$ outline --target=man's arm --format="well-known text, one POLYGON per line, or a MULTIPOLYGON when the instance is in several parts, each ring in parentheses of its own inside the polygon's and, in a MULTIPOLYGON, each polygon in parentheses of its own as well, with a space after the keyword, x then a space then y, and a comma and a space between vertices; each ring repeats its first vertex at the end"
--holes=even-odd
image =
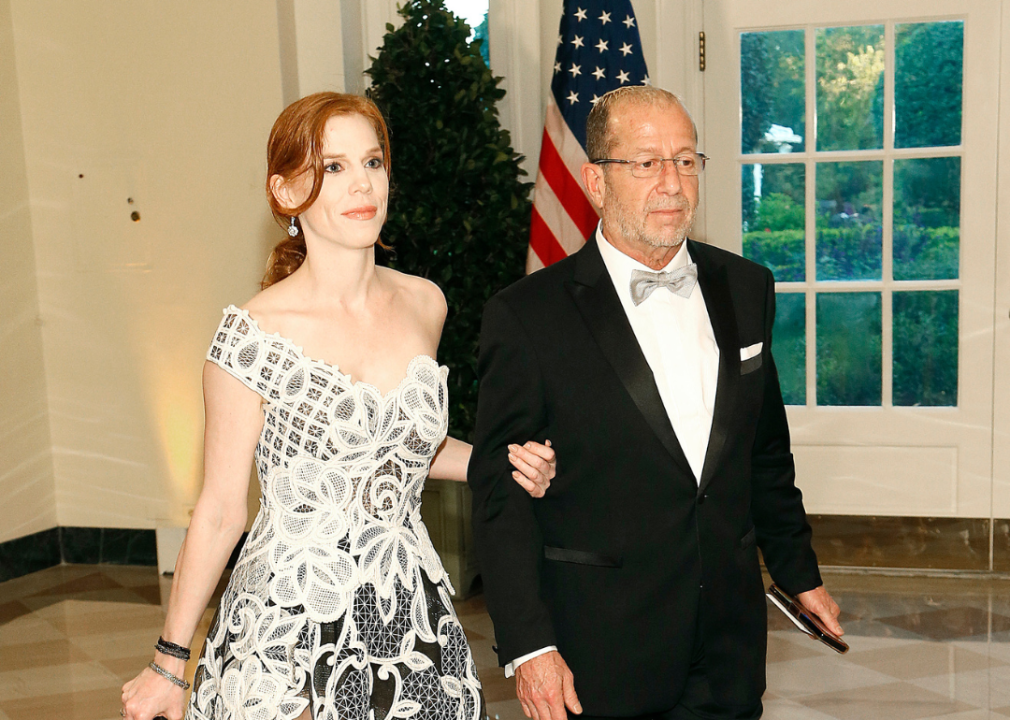
POLYGON ((807 521, 800 491, 795 484, 795 466, 791 451, 787 420, 777 373, 771 351, 775 308, 774 280, 769 271, 767 275, 764 354, 765 374, 764 397, 752 454, 753 491, 752 508, 758 542, 770 575, 780 585, 824 621, 829 630, 841 635, 842 629, 837 622, 839 608, 823 587, 811 541, 811 529, 807 521))
POLYGON ((489 613, 494 621, 500 664, 504 664, 527 654, 555 644, 554 629, 547 608, 540 598, 539 570, 543 544, 540 530, 533 513, 533 500, 511 477, 507 446, 533 439, 542 442, 547 422, 547 412, 543 382, 530 338, 516 314, 500 298, 492 298, 485 308, 482 325, 478 366, 479 396, 474 445, 468 470, 468 482, 473 492, 473 530, 489 613))

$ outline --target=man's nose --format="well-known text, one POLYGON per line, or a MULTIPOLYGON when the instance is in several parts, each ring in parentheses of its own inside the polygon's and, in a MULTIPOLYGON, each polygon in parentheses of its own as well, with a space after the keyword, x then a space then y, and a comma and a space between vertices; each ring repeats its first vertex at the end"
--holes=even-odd
POLYGON ((674 161, 672 160, 665 160, 662 169, 659 179, 659 184, 661 189, 672 194, 676 194, 681 191, 682 183, 682 179, 674 161))

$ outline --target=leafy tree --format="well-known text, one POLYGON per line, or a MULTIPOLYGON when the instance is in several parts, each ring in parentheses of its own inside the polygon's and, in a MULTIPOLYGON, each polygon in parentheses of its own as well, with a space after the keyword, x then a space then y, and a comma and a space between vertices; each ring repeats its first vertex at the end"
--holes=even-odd
POLYGON ((882 378, 881 333, 881 294, 873 292, 853 292, 849 293, 819 293, 817 299, 817 404, 831 406, 881 406, 882 378))
POLYGON ((766 33, 742 33, 741 38, 741 144, 744 152, 759 152, 762 140, 768 128, 772 94, 771 90, 772 78, 766 33))
MULTIPOLYGON (((782 164, 764 164, 762 174, 762 194, 766 196, 776 193, 786 195, 795 203, 803 205, 805 201, 805 183, 806 167, 801 163, 784 163, 782 164)), ((802 227, 802 223, 795 227, 802 227)))
POLYGON ((805 293, 779 293, 776 298, 776 311, 773 335, 773 351, 777 367, 784 402, 789 405, 802 405, 806 403, 805 361, 806 353, 806 321, 805 314, 806 302, 805 293))
POLYGON ((883 26, 856 26, 820 29, 817 33, 817 150, 844 150, 881 148, 883 135, 883 90, 885 57, 883 26))
POLYGON ((797 229, 802 231, 804 227, 805 210, 803 204, 795 202, 792 197, 782 193, 773 192, 762 197, 757 214, 756 229, 769 231, 797 229))
POLYGON ((391 131, 392 195, 383 238, 394 249, 387 261, 391 267, 431 279, 442 287, 450 310, 439 351, 441 361, 449 366, 450 433, 465 440, 472 436, 476 409, 477 383, 476 363, 482 307, 491 295, 523 276, 531 212, 529 194, 533 184, 521 181, 520 157, 511 147, 509 133, 501 128, 495 104, 505 95, 480 54, 480 42, 469 43, 470 28, 445 8, 443 0, 411 0, 398 11, 406 19, 398 30, 389 25, 379 54, 368 71, 373 83, 369 93, 385 115, 391 131))
POLYGON ((895 147, 921 147, 958 145, 961 141, 963 57, 963 21, 900 24, 896 29, 895 96, 896 114, 895 147))
POLYGON ((805 132, 804 33, 800 30, 741 33, 741 92, 742 152, 779 152, 781 148, 764 137, 773 123, 788 128, 802 138, 805 132))
POLYGON ((893 294, 894 316, 893 342, 894 346, 893 391, 894 404, 900 406, 957 406, 958 342, 958 291, 927 291, 897 292, 893 294))

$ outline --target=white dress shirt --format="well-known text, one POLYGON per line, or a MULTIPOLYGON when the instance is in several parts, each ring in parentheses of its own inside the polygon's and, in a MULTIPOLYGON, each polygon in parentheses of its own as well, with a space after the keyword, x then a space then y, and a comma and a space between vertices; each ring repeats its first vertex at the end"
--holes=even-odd
MULTIPOLYGON (((630 290, 630 279, 633 270, 655 271, 621 252, 609 243, 598 226, 596 236, 600 252, 644 356, 653 373, 664 407, 696 479, 699 484, 710 435, 718 376, 719 352, 701 288, 696 286, 689 298, 683 298, 663 288, 658 288, 637 307, 633 303, 630 290)), ((686 266, 692 262, 685 242, 662 271, 669 272, 686 266)))
MULTIPOLYGON (((688 298, 683 298, 664 288, 658 288, 636 308, 631 298, 630 281, 633 270, 655 271, 621 252, 607 241, 599 224, 595 235, 599 250, 639 345, 653 374, 662 402, 697 482, 699 483, 710 437, 718 375, 719 352, 701 288, 697 285, 688 298)), ((692 261, 685 242, 662 271, 671 271, 687 266, 692 261)), ((525 662, 557 648, 549 646, 515 659, 506 665, 505 676, 512 677, 515 669, 525 662)))

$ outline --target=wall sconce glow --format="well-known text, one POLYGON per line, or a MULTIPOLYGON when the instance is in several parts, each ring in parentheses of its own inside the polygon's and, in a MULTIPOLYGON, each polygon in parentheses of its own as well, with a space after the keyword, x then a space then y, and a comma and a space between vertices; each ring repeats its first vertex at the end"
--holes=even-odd
POLYGON ((161 453, 168 476, 169 487, 168 508, 164 519, 180 526, 187 526, 189 522, 189 510, 195 502, 202 484, 202 437, 203 423, 201 398, 199 392, 194 393, 190 377, 175 378, 166 373, 155 381, 153 404, 154 420, 161 446, 161 453))

